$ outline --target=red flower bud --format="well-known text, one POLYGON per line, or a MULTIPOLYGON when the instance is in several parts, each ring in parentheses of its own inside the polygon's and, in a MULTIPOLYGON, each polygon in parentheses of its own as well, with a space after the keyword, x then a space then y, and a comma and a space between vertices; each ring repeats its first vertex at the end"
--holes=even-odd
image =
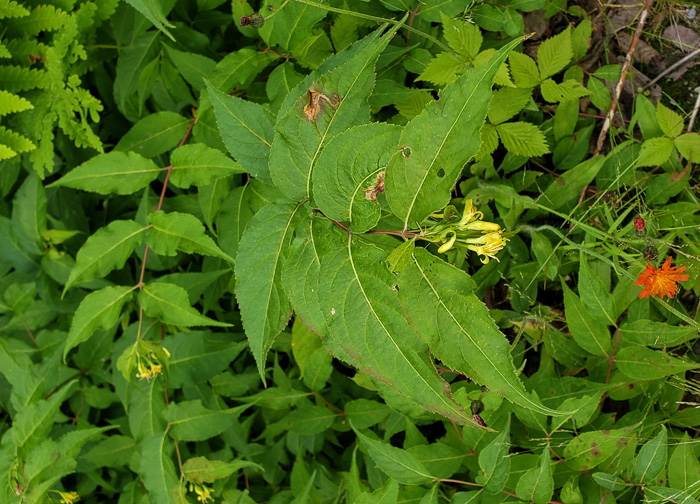
POLYGON ((645 231, 645 219, 642 219, 644 218, 637 216, 639 217, 635 217, 634 221, 634 225, 636 229, 636 230, 641 232, 645 231))

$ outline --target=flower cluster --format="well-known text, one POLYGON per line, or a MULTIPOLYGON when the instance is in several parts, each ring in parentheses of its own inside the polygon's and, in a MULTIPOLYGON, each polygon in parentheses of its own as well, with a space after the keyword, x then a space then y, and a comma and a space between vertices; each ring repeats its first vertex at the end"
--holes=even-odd
POLYGON ((461 216, 454 205, 447 206, 442 214, 431 214, 434 224, 422 233, 422 237, 429 241, 442 244, 438 249, 438 253, 444 253, 456 246, 461 246, 482 256, 482 263, 487 264, 491 258, 498 260, 496 254, 504 248, 508 239, 503 236, 503 231, 498 224, 481 220, 485 217, 472 203, 472 199, 467 199, 461 216))
POLYGON ((679 274, 686 270, 685 266, 679 268, 671 266, 672 257, 668 257, 660 269, 654 268, 651 264, 647 264, 645 270, 639 274, 638 280, 633 284, 645 287, 639 294, 640 299, 645 297, 654 296, 661 298, 664 296, 670 298, 674 297, 678 289, 677 282, 689 280, 689 274, 679 274))
MULTIPOLYGON (((136 377, 143 381, 143 379, 150 380, 154 378, 159 374, 162 373, 162 367, 155 352, 148 350, 147 352, 138 354, 137 359, 137 372, 136 377)), ((169 358, 170 356, 169 351, 162 346, 162 350, 169 358)))
POLYGON ((213 501, 212 492, 213 494, 213 489, 206 486, 200 483, 189 483, 189 491, 197 494, 197 500, 200 502, 205 503, 209 501, 213 501))
POLYGON ((60 503, 63 504, 73 504, 73 503, 78 501, 79 499, 79 494, 76 492, 65 492, 57 491, 61 499, 60 503))

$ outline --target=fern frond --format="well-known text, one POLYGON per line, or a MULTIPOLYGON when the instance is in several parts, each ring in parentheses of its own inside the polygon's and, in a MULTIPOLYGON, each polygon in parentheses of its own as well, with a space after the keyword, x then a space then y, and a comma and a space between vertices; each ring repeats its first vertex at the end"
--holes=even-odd
POLYGON ((39 127, 39 143, 38 148, 30 153, 29 157, 34 169, 42 180, 46 172, 50 173, 53 171, 54 149, 54 126, 56 119, 56 114, 52 112, 45 115, 40 122, 39 127))
POLYGON ((6 129, 4 126, 0 126, 0 144, 3 144, 7 146, 17 153, 27 152, 35 149, 36 147, 32 141, 25 137, 11 130, 6 129))
POLYGON ((48 49, 47 45, 36 40, 36 38, 27 39, 23 39, 9 39, 5 41, 8 50, 11 54, 14 62, 20 65, 24 65, 33 58, 37 58, 37 55, 43 57, 48 49))
POLYGON ((29 68, 12 65, 0 65, 0 88, 12 92, 21 91, 38 88, 45 88, 48 84, 47 73, 43 70, 29 68))
POLYGON ((9 159, 17 155, 17 153, 7 146, 2 144, 0 144, 0 161, 4 160, 9 159))
POLYGON ((0 0, 0 19, 9 18, 15 18, 20 17, 27 16, 31 13, 27 9, 14 0, 0 0))
POLYGON ((9 58, 12 56, 6 45, 2 42, 0 42, 0 58, 9 58))
POLYGON ((60 28, 68 15, 66 12, 51 5, 39 5, 31 10, 30 16, 26 16, 9 24, 8 29, 8 34, 15 36, 20 36, 29 37, 37 35, 41 32, 54 31, 60 28))
POLYGON ((33 105, 26 99, 15 94, 0 89, 0 116, 2 116, 27 110, 32 109, 33 105))

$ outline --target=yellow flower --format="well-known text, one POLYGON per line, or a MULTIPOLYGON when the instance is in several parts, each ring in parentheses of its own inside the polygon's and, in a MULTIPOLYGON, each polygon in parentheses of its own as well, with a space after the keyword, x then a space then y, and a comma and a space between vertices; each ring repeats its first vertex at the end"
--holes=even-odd
POLYGON ((190 491, 194 491, 197 495, 197 500, 200 502, 205 503, 209 501, 213 501, 213 497, 210 495, 213 493, 213 489, 209 488, 202 484, 197 483, 195 484, 190 483, 189 488, 190 491))
POLYGON ((78 500, 79 500, 79 496, 77 492, 64 492, 58 491, 59 496, 60 494, 61 500, 61 504, 72 504, 78 500))
POLYGON ((456 242, 457 236, 455 232, 452 232, 452 236, 449 240, 439 247, 438 252, 439 253, 444 253, 450 250, 456 242))
POLYGON ((468 224, 473 221, 483 219, 483 212, 478 211, 476 207, 472 205, 472 199, 468 199, 464 201, 465 206, 462 218, 458 224, 458 226, 464 226, 468 224))
POLYGON ((503 249, 505 246, 507 239, 502 236, 500 232, 493 232, 473 240, 469 240, 470 244, 466 245, 469 249, 484 257, 481 261, 483 264, 487 264, 491 258, 498 260, 496 256, 497 252, 503 249))

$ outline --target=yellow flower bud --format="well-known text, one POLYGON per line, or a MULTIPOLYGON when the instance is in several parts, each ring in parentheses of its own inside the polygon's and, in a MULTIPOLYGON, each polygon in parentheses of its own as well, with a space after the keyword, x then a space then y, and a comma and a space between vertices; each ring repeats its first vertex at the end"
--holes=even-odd
POLYGON ((439 247, 438 252, 439 253, 444 253, 450 250, 453 246, 456 241, 457 235, 453 232, 451 238, 441 246, 439 247))

